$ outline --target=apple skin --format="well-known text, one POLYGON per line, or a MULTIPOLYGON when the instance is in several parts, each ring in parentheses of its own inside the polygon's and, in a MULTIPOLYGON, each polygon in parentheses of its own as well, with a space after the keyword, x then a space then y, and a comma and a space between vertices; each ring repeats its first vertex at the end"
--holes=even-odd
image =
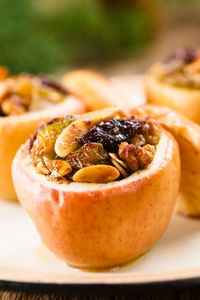
POLYGON ((200 126, 194 122, 190 120, 183 115, 169 108, 153 105, 143 105, 137 107, 132 110, 132 113, 137 115, 142 118, 148 116, 152 116, 160 122, 164 128, 171 132, 179 144, 180 149, 181 165, 181 177, 180 190, 178 199, 176 207, 176 212, 184 216, 195 218, 200 218, 200 126))
MULTIPOLYGON (((132 100, 132 96, 127 96, 126 92, 122 91, 118 87, 120 84, 125 87, 127 92, 127 84, 122 83, 121 77, 118 83, 113 82, 112 80, 105 77, 101 74, 93 71, 87 70, 76 70, 67 73, 63 76, 62 81, 63 85, 74 95, 83 100, 85 104, 89 110, 96 110, 101 109, 112 106, 117 106, 127 110, 131 109, 133 106, 132 100)), ((132 87, 132 81, 131 84, 132 87)))
POLYGON ((26 140, 38 127, 43 121, 45 122, 55 117, 60 116, 65 116, 66 114, 70 114, 81 113, 85 112, 85 107, 81 101, 69 95, 62 104, 55 105, 48 109, 32 112, 27 113, 19 116, 0 117, 0 179, 0 197, 9 200, 13 201, 17 200, 16 194, 13 186, 11 172, 11 167, 12 161, 16 153, 19 148, 26 140))
POLYGON ((123 180, 105 184, 69 183, 59 183, 47 180, 44 175, 37 174, 31 160, 26 143, 19 150, 13 162, 12 169, 13 179, 17 195, 21 203, 35 224, 40 235, 42 241, 56 256, 70 265, 81 268, 105 268, 123 264, 136 258, 147 251, 161 236, 167 227, 175 206, 179 186, 180 172, 180 166, 179 149, 176 141, 171 134, 163 130, 153 162, 144 170, 135 173, 123 180))
POLYGON ((151 71, 147 73, 145 80, 145 87, 147 102, 150 104, 154 104, 168 107, 177 111, 181 113, 196 123, 200 124, 200 90, 196 89, 193 89, 185 87, 177 87, 161 81, 157 79, 154 73, 155 65, 151 71))

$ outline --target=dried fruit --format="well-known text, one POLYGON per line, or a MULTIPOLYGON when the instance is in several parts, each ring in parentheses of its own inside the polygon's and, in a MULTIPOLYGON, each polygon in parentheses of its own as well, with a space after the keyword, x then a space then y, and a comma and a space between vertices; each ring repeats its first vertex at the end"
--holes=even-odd
POLYGON ((43 85, 51 88, 55 90, 64 95, 67 95, 68 93, 67 89, 61 85, 61 84, 57 82, 53 79, 48 77, 43 77, 42 76, 41 81, 43 85))
POLYGON ((193 62, 194 62, 198 55, 198 51, 192 48, 182 48, 180 49, 179 49, 165 61, 164 65, 165 69, 171 72, 175 72, 180 69, 180 66, 184 66, 184 64, 189 64, 193 62))
POLYGON ((108 151, 116 151, 120 143, 128 140, 132 138, 141 130, 141 126, 140 122, 130 119, 131 120, 115 119, 111 119, 109 120, 100 122, 99 124, 93 127, 87 132, 83 135, 81 139, 81 143, 84 144, 90 142, 98 142, 103 144, 104 148, 108 151))
POLYGON ((26 80, 21 80, 18 85, 16 91, 16 93, 22 97, 27 98, 25 99, 29 99, 28 102, 29 105, 30 103, 30 99, 33 95, 34 91, 34 87, 32 82, 26 78, 26 80))
POLYGON ((63 160, 55 159, 50 159, 49 157, 45 156, 43 156, 43 163, 40 159, 40 161, 36 163, 37 167, 39 166, 41 173, 48 175, 49 175, 53 178, 63 177, 72 172, 72 168, 70 164, 67 162, 63 160), (40 163, 42 162, 42 164, 40 163))
POLYGON ((75 173, 73 177, 73 181, 78 182, 101 183, 106 183, 111 182, 117 179, 120 175, 119 171, 114 167, 113 166, 105 165, 93 165, 95 166, 86 167, 81 169, 75 173))
POLYGON ((24 113, 27 109, 28 105, 28 103, 27 99, 21 97, 17 95, 12 95, 4 99, 1 105, 1 109, 4 115, 20 115, 24 113))
POLYGON ((75 118, 70 116, 68 116, 64 118, 60 118, 54 122, 47 125, 40 129, 33 144, 31 151, 32 156, 37 156, 39 157, 45 155, 50 154, 54 151, 54 147, 56 140, 57 137, 62 131, 65 128, 75 120, 75 118))
POLYGON ((89 143, 84 145, 79 149, 77 151, 71 152, 67 155, 66 159, 74 169, 81 169, 81 168, 90 166, 96 164, 105 164, 109 163, 109 156, 107 152, 103 148, 102 144, 98 143, 89 143))
MULTIPOLYGON (((61 157, 65 157, 71 152, 77 149, 79 145, 79 142, 83 134, 87 132, 88 130, 101 121, 109 119, 113 117, 121 116, 121 117, 126 115, 123 112, 120 108, 115 107, 113 108, 109 108, 93 112, 88 113, 83 115, 79 120, 75 121, 66 128, 62 132, 58 137, 55 144, 55 151, 57 155, 61 157)), ((94 142, 98 142, 99 141, 92 141, 94 142)))
POLYGON ((7 69, 3 67, 0 67, 0 81, 2 80, 0 91, 0 101, 2 105, 0 108, 2 116, 11 115, 15 115, 22 114, 28 111, 32 111, 41 109, 49 107, 49 103, 57 103, 63 101, 65 97, 68 93, 66 89, 52 79, 48 78, 42 78, 23 73, 17 76, 7 77, 7 69), (12 100, 12 99, 18 98, 18 103, 12 101, 12 100), (24 99, 27 101, 26 105, 23 105, 24 99), (21 106, 19 106, 19 99, 21 99, 21 106), (10 104, 8 100, 11 100, 10 104))
POLYGON ((30 144, 33 145, 32 150, 32 157, 36 166, 41 159, 44 164, 40 168, 45 167, 50 172, 50 176, 54 178, 63 177, 67 175, 68 180, 78 182, 104 183, 116 180, 115 179, 129 176, 133 172, 142 169, 152 162, 155 152, 155 145, 146 144, 148 140, 152 139, 152 144, 157 144, 160 132, 160 128, 158 124, 154 119, 150 118, 140 120, 135 115, 129 119, 122 119, 124 113, 118 108, 110 108, 86 114, 82 116, 77 120, 73 120, 69 117, 66 121, 70 124, 66 129, 63 119, 58 119, 54 120, 49 124, 43 125, 37 133, 32 138, 30 144), (100 142, 85 142, 90 139, 98 140, 100 142), (114 150, 108 153, 104 147, 114 150), (74 151, 69 151, 75 148, 79 148, 74 151), (111 116, 122 118, 114 118, 109 118, 111 116), (41 138, 41 146, 39 144, 41 138))

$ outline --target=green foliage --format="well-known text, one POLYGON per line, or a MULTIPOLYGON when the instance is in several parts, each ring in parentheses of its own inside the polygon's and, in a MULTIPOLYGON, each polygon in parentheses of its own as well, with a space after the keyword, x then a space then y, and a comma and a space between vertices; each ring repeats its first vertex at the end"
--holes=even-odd
POLYGON ((25 71, 33 73, 43 73, 54 72, 58 69, 68 67, 75 67, 82 63, 93 62, 97 61, 102 62, 113 60, 129 55, 140 50, 150 38, 152 30, 147 16, 139 7, 115 6, 112 9, 103 7, 97 0, 71 0, 69 4, 54 12, 49 13, 38 10, 31 0, 0 0, 0 7, 1 14, 0 23, 0 64, 8 65, 14 73, 25 71))

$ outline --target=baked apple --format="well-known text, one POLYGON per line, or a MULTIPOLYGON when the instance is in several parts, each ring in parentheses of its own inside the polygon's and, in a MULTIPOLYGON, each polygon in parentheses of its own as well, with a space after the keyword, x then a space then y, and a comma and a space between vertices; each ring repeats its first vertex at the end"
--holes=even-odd
POLYGON ((176 53, 167 59, 164 63, 160 63, 153 65, 149 72, 147 73, 145 82, 146 90, 146 94, 148 103, 160 105, 168 107, 173 109, 181 113, 187 117, 195 122, 200 123, 200 52, 196 50, 192 49, 178 49, 176 53))
POLYGON ((0 148, 0 197, 12 200, 16 199, 16 197, 12 182, 11 173, 11 164, 15 154, 19 147, 39 125, 42 121, 46 121, 53 118, 56 114, 58 116, 68 113, 81 113, 85 111, 85 106, 81 101, 70 95, 66 88, 61 85, 54 80, 48 77, 37 77, 27 74, 21 74, 17 76, 9 77, 6 68, 1 67, 0 70, 0 148))
POLYGON ((140 119, 135 116, 128 115, 119 108, 113 107, 89 113, 80 116, 79 118, 73 117, 58 118, 40 128, 18 151, 12 165, 13 180, 19 200, 35 224, 43 242, 57 257, 73 266, 83 268, 95 268, 110 267, 123 264, 134 259, 148 250, 160 237, 168 226, 176 201, 179 184, 180 170, 179 151, 177 143, 171 134, 163 129, 156 120, 152 118, 140 119))
POLYGON ((77 70, 68 73, 64 75, 63 79, 63 83, 69 91, 71 91, 78 97, 82 99, 89 110, 93 110, 102 109, 111 106, 118 106, 123 108, 130 109, 134 106, 133 98, 120 91, 120 89, 116 88, 118 84, 113 82, 109 79, 98 73, 92 71, 86 70, 77 70))
POLYGON ((134 113, 141 117, 153 116, 156 119, 168 130, 172 133, 178 142, 180 147, 181 163, 181 176, 180 193, 177 204, 176 209, 177 213, 187 216, 194 217, 200 217, 200 126, 186 118, 186 117, 168 108, 158 106, 148 105, 143 105, 145 106, 138 107, 133 110, 133 114, 134 113))

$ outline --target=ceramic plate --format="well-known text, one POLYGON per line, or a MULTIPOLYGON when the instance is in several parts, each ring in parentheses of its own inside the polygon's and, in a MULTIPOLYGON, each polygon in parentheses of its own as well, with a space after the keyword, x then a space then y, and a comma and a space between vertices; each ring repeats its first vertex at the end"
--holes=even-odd
MULTIPOLYGON (((200 221, 189 219, 174 215, 166 232, 150 251, 133 263, 121 268, 116 268, 102 272, 88 272, 72 268, 56 258, 45 246, 41 244, 40 239, 32 222, 18 203, 10 203, 3 200, 0 200, 0 279, 1 281, 57 284, 142 284, 159 282, 200 278, 200 221)), ((133 78, 123 78, 123 80, 113 79, 120 90, 127 93, 133 98, 135 103, 140 103, 144 102, 144 96, 140 77, 133 78)))

